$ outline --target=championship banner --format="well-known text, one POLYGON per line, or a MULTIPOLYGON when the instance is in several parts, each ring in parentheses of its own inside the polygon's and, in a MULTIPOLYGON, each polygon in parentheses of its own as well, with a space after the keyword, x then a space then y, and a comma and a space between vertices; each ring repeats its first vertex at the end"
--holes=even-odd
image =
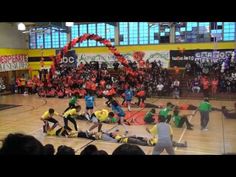
POLYGON ((182 51, 178 50, 171 50, 170 53, 170 67, 175 67, 173 66, 181 67, 185 67, 186 63, 189 62, 191 63, 195 61, 214 60, 224 60, 230 57, 234 49, 227 49, 211 50, 205 49, 207 50, 186 50, 182 51))
POLYGON ((28 56, 24 54, 20 54, 16 55, 8 55, 0 56, 0 72, 9 71, 19 70, 24 69, 28 69, 28 56))

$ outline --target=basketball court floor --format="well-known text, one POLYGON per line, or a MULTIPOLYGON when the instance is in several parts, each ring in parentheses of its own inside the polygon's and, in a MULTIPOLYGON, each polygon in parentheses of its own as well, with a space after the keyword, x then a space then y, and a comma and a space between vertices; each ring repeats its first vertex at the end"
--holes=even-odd
MULTIPOLYGON (((93 141, 81 138, 70 138, 47 136, 43 133, 42 128, 43 123, 40 119, 41 115, 50 108, 54 108, 57 112, 62 113, 68 105, 69 98, 60 99, 56 98, 40 98, 36 95, 8 95, 0 97, 0 103, 6 107, 1 109, 0 110, 0 147, 5 136, 11 133, 18 132, 32 135, 45 144, 49 143, 54 145, 55 149, 61 145, 66 145, 74 148, 77 155, 89 144, 94 144, 100 149, 106 150, 110 155, 116 147, 121 144, 115 143, 111 143, 100 140, 93 141)), ((188 147, 186 148, 175 148, 176 155, 217 155, 231 153, 236 153, 236 120, 225 119, 223 115, 220 111, 212 111, 210 114, 210 120, 208 126, 209 131, 200 131, 200 116, 199 111, 194 117, 190 118, 190 122, 194 125, 193 130, 187 130, 185 127, 181 128, 177 128, 172 124, 174 134, 173 139, 178 142, 182 142, 187 141, 188 147)), ((156 105, 165 104, 170 101, 174 104, 179 105, 184 103, 198 106, 201 100, 168 99, 148 98, 145 102, 156 105)), ((129 126, 128 125, 129 135, 134 135, 146 137, 151 137, 145 130, 146 127, 151 127, 154 125, 133 125, 129 126)), ((127 112, 128 116, 131 117, 143 116, 151 108, 143 108, 133 107, 131 112, 127 112)), ((230 109, 233 109, 234 101, 223 101, 211 100, 212 107, 221 108, 223 105, 230 109)), ((89 121, 77 120, 78 127, 82 130, 86 130, 92 125, 89 121)), ((95 110, 103 109, 104 108, 108 109, 103 98, 96 99, 96 105, 95 110)), ((153 148, 154 147, 140 146, 147 155, 151 155, 153 148)), ((107 131, 114 127, 114 124, 103 124, 103 130, 107 131)), ((82 107, 81 113, 85 111, 85 104, 83 99, 79 99, 79 102, 82 107)), ((182 110, 182 113, 192 113, 192 111, 186 110, 182 110)), ((63 124, 63 119, 59 117, 55 118, 63 124)), ((120 132, 124 131, 122 126, 120 126, 120 132)), ((124 108, 125 112, 128 108, 124 108)), ((167 153, 164 151, 163 155, 167 153)), ((73 126, 69 123, 72 128, 73 126)))

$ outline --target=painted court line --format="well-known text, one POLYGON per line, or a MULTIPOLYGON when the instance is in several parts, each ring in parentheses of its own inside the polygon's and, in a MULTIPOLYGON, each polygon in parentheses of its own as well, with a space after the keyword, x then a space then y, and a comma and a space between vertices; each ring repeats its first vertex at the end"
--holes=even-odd
MULTIPOLYGON (((180 143, 187 129, 186 127, 185 127, 178 141, 178 143, 180 143)), ((191 122, 191 121, 193 117, 194 116, 190 116, 190 118, 189 122, 191 122)), ((176 152, 177 148, 176 146, 174 150, 175 150, 176 152)))
MULTIPOLYGON (((198 151, 184 150, 179 149, 175 151, 180 152, 184 152, 191 153, 193 154, 185 154, 188 155, 196 155, 194 154, 198 155, 200 154, 209 155, 221 155, 219 154, 210 153, 198 151)), ((182 154, 181 153, 181 155, 182 155, 182 154)))

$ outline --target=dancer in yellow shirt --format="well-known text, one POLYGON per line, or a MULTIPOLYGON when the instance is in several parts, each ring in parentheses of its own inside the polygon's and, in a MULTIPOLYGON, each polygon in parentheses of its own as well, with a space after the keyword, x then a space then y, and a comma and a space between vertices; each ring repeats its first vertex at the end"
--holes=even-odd
POLYGON ((43 130, 45 134, 47 132, 45 131, 49 129, 52 130, 58 125, 61 126, 58 121, 54 118, 53 117, 54 115, 58 116, 62 116, 61 117, 63 116, 58 113, 53 110, 55 109, 50 108, 48 111, 44 112, 44 113, 41 117, 40 119, 44 122, 43 130), (48 122, 50 122, 54 123, 54 124, 50 129, 49 124, 48 122))

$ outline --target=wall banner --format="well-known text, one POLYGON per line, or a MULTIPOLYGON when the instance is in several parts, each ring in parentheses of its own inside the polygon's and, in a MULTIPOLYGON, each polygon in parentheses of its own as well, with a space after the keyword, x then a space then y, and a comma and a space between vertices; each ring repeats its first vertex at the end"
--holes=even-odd
POLYGON ((8 55, 0 56, 0 72, 9 71, 19 70, 24 69, 28 69, 28 56, 24 54, 20 54, 16 55, 8 55))
MULTIPOLYGON (((98 61, 99 63, 106 62, 109 68, 112 68, 115 61, 117 61, 114 55, 113 54, 105 53, 101 53, 97 54, 93 53, 77 53, 78 59, 78 64, 81 62, 85 63, 86 62, 94 61, 98 61)), ((170 56, 169 51, 141 51, 145 53, 144 58, 143 57, 144 61, 150 60, 148 61, 151 62, 155 60, 157 61, 160 60, 164 68, 168 68, 169 66, 169 60, 170 56)), ((134 61, 133 56, 133 52, 128 52, 130 53, 122 53, 123 56, 128 60, 134 61)))
POLYGON ((178 66, 179 67, 185 67, 186 63, 189 62, 199 61, 214 60, 224 60, 230 57, 230 56, 234 50, 235 49, 228 49, 210 50, 205 49, 207 50, 202 49, 204 50, 186 50, 182 51, 178 50, 171 50, 170 53, 170 67, 178 66))

